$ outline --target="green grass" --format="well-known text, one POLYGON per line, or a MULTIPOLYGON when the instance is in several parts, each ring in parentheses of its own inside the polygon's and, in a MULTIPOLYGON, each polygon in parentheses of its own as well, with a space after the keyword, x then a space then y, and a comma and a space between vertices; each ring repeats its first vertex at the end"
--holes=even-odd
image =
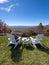
POLYGON ((6 36, 0 36, 0 65, 49 65, 49 37, 48 36, 44 36, 43 41, 42 39, 42 44, 43 44, 45 48, 41 49, 37 49, 36 47, 36 50, 33 46, 33 45, 30 44, 30 45, 24 47, 21 45, 20 45, 14 50, 11 49, 11 46, 7 47, 9 46, 7 46, 9 41, 8 40, 6 36))

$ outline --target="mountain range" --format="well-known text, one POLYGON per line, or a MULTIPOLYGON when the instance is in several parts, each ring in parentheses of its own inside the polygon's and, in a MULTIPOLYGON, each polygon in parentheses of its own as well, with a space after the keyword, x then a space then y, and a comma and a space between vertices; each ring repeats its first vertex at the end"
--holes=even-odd
MULTIPOLYGON (((13 29, 18 30, 23 30, 32 29, 36 30, 38 26, 9 26, 10 29, 15 30, 13 29)), ((49 28, 49 25, 44 25, 44 29, 49 28)))

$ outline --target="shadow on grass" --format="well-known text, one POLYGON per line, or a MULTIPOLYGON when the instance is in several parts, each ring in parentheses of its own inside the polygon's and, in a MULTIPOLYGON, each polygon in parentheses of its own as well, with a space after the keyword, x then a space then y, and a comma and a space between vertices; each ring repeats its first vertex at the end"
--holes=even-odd
POLYGON ((36 45, 39 50, 44 52, 48 54, 49 54, 49 48, 45 46, 43 46, 39 44, 40 45, 36 45))
POLYGON ((19 44, 15 49, 13 49, 14 45, 12 45, 11 50, 11 57, 12 61, 16 63, 17 62, 21 61, 22 59, 22 55, 24 47, 25 48, 28 50, 33 50, 34 48, 30 45, 25 46, 25 44, 23 47, 23 44, 19 44))
POLYGON ((18 62, 22 60, 22 56, 23 48, 21 44, 19 44, 14 50, 12 45, 11 52, 11 58, 13 62, 18 62))
POLYGON ((26 50, 31 50, 31 51, 35 49, 30 45, 28 44, 29 45, 24 45, 24 48, 28 49, 26 50))

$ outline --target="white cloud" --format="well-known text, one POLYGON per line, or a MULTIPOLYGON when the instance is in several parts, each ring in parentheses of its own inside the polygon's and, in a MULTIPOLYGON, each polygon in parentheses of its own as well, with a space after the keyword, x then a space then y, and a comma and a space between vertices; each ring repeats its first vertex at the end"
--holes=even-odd
POLYGON ((14 7, 15 8, 17 6, 19 6, 19 3, 15 3, 17 4, 11 4, 10 6, 6 7, 0 7, 0 11, 1 10, 8 12, 12 11, 14 7))
POLYGON ((0 4, 8 2, 8 0, 0 0, 0 4))
POLYGON ((12 5, 9 6, 5 8, 4 7, 0 7, 0 10, 7 11, 5 12, 10 12, 14 7, 13 3, 12 5))

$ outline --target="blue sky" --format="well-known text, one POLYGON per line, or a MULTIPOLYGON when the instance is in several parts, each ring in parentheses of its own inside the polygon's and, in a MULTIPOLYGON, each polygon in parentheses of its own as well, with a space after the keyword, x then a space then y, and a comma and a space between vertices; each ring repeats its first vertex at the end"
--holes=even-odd
POLYGON ((43 24, 44 25, 49 24, 49 0, 0 0, 0 19, 2 19, 6 24, 10 25, 23 26, 31 26, 38 25, 41 21, 43 24))

